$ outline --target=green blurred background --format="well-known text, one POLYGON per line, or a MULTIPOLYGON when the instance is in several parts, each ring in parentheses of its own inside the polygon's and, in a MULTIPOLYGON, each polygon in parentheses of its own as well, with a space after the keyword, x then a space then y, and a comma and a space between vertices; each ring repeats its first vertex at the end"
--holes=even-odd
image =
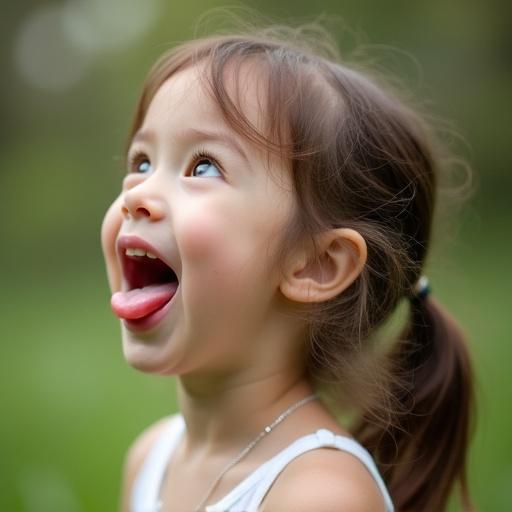
MULTIPOLYGON (((130 368, 122 358, 118 321, 109 310, 110 297, 100 249, 99 230, 104 212, 117 194, 121 177, 123 144, 139 90, 149 66, 164 49, 194 35, 195 21, 209 8, 226 5, 212 0, 181 3, 152 0, 29 1, 3 3, 0 22, 1 92, 2 114, 0 124, 0 210, 2 214, 2 336, 0 360, 0 510, 35 512, 113 511, 117 508, 122 457, 137 433, 156 419, 177 410, 173 379, 144 375, 130 368)), ((436 241, 427 270, 436 295, 459 319, 468 333, 476 365, 479 420, 470 455, 470 481, 478 511, 512 510, 512 413, 510 399, 510 278, 506 270, 511 261, 511 135, 512 47, 510 3, 503 1, 318 1, 282 0, 229 5, 249 6, 278 21, 304 21, 321 15, 341 17, 350 31, 336 34, 343 49, 351 50, 357 43, 373 44, 373 53, 421 99, 428 99, 433 114, 450 119, 468 144, 454 143, 476 171, 476 192, 443 239, 436 241)), ((218 19, 207 20, 210 31, 218 28, 218 19)))

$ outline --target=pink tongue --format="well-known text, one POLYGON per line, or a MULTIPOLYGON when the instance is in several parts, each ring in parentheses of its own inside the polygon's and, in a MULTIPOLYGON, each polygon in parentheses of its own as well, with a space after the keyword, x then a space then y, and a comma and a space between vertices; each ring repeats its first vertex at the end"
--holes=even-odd
POLYGON ((171 300, 175 293, 178 286, 178 282, 170 282, 166 283, 150 285, 126 292, 119 291, 113 294, 111 300, 111 306, 115 314, 119 317, 125 319, 137 319, 148 315, 154 312, 171 300))

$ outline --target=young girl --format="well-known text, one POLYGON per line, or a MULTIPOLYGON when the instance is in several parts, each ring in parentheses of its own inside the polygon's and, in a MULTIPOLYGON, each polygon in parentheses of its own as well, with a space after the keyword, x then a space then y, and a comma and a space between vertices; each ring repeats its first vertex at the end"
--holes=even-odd
POLYGON ((179 412, 154 423, 135 440, 126 457, 121 510, 137 512, 237 511, 284 512, 443 511, 454 483, 459 482, 464 509, 470 508, 465 471, 473 399, 470 362, 459 328, 433 298, 423 271, 429 243, 441 160, 433 134, 416 113, 368 77, 342 63, 327 33, 323 44, 309 44, 299 30, 280 25, 229 35, 213 35, 184 43, 163 54, 150 71, 139 100, 129 138, 127 171, 121 192, 108 211, 102 225, 102 243, 112 295, 112 308, 121 321, 124 357, 140 371, 177 377, 179 412), (383 343, 382 328, 403 303, 407 308, 406 326, 391 347, 383 343), (345 428, 338 418, 350 410, 354 420, 345 428))

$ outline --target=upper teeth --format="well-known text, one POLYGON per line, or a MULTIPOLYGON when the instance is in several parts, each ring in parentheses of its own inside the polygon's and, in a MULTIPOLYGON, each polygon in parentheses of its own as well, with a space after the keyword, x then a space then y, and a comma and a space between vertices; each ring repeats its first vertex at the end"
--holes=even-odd
POLYGON ((157 258, 157 256, 150 252, 143 249, 137 248, 126 248, 124 253, 128 256, 147 256, 148 258, 155 259, 157 258))

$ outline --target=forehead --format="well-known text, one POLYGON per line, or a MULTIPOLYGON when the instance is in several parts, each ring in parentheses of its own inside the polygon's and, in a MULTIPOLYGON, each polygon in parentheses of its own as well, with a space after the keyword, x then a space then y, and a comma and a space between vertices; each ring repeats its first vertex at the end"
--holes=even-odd
MULTIPOLYGON (((234 132, 233 128, 226 121, 219 105, 208 89, 207 80, 209 79, 206 63, 185 68, 175 73, 160 86, 152 100, 146 113, 143 126, 149 122, 158 121, 163 125, 170 125, 179 120, 184 127, 192 125, 196 128, 215 128, 234 132), (196 126, 199 121, 202 126, 196 126)), ((232 66, 226 66, 223 78, 223 84, 229 97, 258 131, 262 133, 266 130, 264 113, 264 89, 261 72, 257 70, 253 64, 247 62, 240 65, 235 74, 232 66)))

